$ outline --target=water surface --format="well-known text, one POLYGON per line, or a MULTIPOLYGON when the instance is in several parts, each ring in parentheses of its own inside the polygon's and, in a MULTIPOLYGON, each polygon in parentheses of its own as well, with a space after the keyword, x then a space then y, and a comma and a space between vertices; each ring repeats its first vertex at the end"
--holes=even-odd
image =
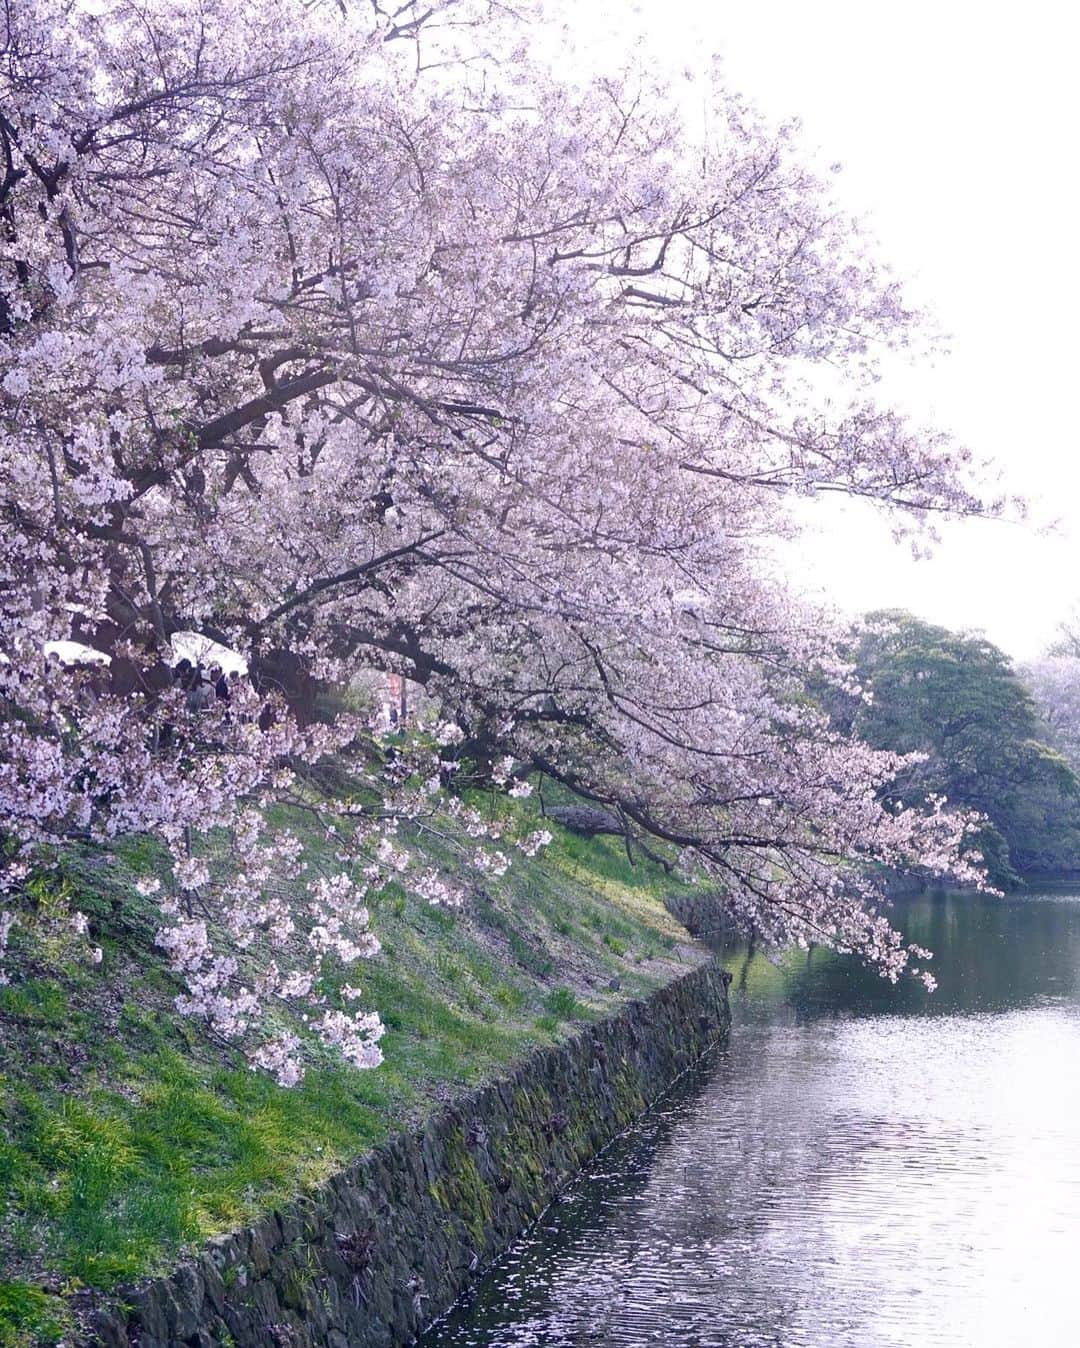
POLYGON ((1080 1334, 1080 895, 1050 893, 1018 899, 931 895, 897 905, 896 918, 909 937, 934 949, 939 989, 931 997, 913 983, 896 988, 824 951, 790 958, 778 969, 746 950, 729 950, 735 1023, 729 1045, 716 1052, 636 1128, 624 1135, 480 1284, 473 1297, 425 1337, 426 1348, 666 1344, 700 1348, 1074 1348, 1080 1334))

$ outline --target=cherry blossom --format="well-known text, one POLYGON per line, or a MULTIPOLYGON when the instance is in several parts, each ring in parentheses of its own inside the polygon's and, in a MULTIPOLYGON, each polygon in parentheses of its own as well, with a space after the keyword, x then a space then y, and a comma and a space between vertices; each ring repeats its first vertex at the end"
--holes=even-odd
MULTIPOLYGON (((919 344, 920 320, 821 182, 802 165, 793 128, 771 128, 716 79, 708 136, 688 127, 675 101, 646 72, 572 81, 528 32, 543 16, 471 0, 393 6, 309 3, 13 0, 0 21, 0 476, 4 539, 0 566, 0 883, 12 897, 0 920, 1 957, 26 878, 55 848, 149 832, 168 852, 159 940, 187 985, 181 1004, 286 1083, 302 1074, 302 1037, 275 1029, 274 1006, 308 1001, 313 1031, 361 1067, 377 1061, 377 1023, 321 1004, 323 977, 375 954, 366 900, 393 879, 438 903, 460 902, 457 886, 413 865, 395 830, 443 807, 476 845, 474 867, 499 874, 509 862, 489 845, 502 830, 445 789, 466 760, 520 798, 537 772, 614 811, 628 834, 666 843, 716 886, 732 917, 771 941, 823 940, 859 952, 896 978, 912 955, 879 911, 874 876, 883 865, 974 875, 957 856, 967 821, 940 803, 893 813, 881 803, 901 760, 837 736, 811 694, 815 683, 850 681, 829 620, 801 608, 761 563, 762 545, 793 530, 789 499, 835 491, 869 498, 906 529, 1001 507, 978 491, 967 449, 873 401, 877 352, 919 344), (303 845, 267 822, 272 801, 305 806, 303 774, 329 755, 348 763, 382 810, 346 797, 327 804, 341 874, 309 876, 303 845), (440 710, 431 728, 381 745, 361 714, 318 712, 318 693, 363 668, 410 678, 440 710), (228 702, 196 709, 173 677, 173 638, 194 634, 234 654, 243 676, 228 702), (65 665, 55 653, 74 641, 103 658, 65 665), (231 861, 214 866, 209 833, 230 837, 231 861), (817 367, 830 370, 829 398, 814 395, 817 367)), ((551 839, 543 829, 510 841, 531 856, 551 839)))

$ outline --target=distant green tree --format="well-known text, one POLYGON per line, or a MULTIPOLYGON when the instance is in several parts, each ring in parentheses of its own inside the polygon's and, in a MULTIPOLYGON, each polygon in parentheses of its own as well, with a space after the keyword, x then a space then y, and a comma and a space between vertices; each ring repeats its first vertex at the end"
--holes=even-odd
POLYGON ((1050 743, 1063 754, 1075 771, 1080 772, 1080 655, 1065 653, 1060 643, 1052 651, 1021 668, 1020 673, 1031 692, 1040 715, 1048 728, 1050 743))
POLYGON ((855 664, 861 686, 869 695, 869 702, 853 696, 837 711, 840 719, 873 747, 927 756, 902 776, 891 793, 898 804, 915 805, 931 793, 985 815, 988 823, 969 842, 984 854, 992 881, 1001 887, 1015 885, 1025 870, 1071 870, 1080 866, 1080 800, 1077 777, 1066 758, 1046 741, 1052 737, 1030 693, 1003 652, 981 636, 952 632, 898 610, 870 613, 856 635, 855 664))

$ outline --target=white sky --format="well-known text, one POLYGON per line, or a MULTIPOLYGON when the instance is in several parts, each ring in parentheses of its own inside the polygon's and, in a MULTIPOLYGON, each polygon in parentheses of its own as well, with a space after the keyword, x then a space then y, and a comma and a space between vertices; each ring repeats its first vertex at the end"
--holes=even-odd
POLYGON ((677 65, 720 54, 729 82, 773 119, 801 118, 806 146, 845 168, 833 182, 843 205, 863 218, 915 302, 934 311, 938 329, 949 334, 951 353, 934 367, 904 374, 899 400, 920 420, 932 421, 1001 466, 1006 487, 1027 497, 1033 510, 1029 525, 967 522, 950 527, 932 560, 919 562, 893 543, 886 527, 857 506, 818 508, 793 566, 803 585, 849 611, 900 605, 951 627, 978 627, 1018 658, 1036 654, 1080 597, 1080 472, 1076 412, 1080 309, 1077 76, 1077 20, 1064 0, 1035 0, 1023 7, 955 0, 884 5, 860 0, 635 0, 578 0, 575 10, 585 49, 643 31, 658 60, 677 65), (1053 535, 1038 529, 1055 520, 1053 535))

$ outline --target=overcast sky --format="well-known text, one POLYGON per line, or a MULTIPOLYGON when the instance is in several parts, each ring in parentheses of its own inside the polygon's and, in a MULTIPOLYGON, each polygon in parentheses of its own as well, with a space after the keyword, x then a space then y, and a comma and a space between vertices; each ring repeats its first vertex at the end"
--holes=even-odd
POLYGON ((801 118, 806 146, 845 167, 834 183, 844 205, 864 219, 916 302, 933 308, 939 329, 949 334, 950 355, 902 379, 898 398, 920 419, 931 419, 1001 466, 1007 487, 1029 497, 1033 519, 1030 525, 971 523, 951 527, 933 559, 916 563, 878 521, 856 507, 822 509, 803 542, 796 567, 803 583, 847 610, 899 605, 953 627, 978 627, 1020 659, 1037 653, 1080 597, 1080 474, 1076 413, 1080 276, 1078 266, 1076 39, 1071 7, 1054 0, 1009 7, 945 0, 874 6, 863 0, 608 0, 580 0, 598 26, 587 41, 607 44, 644 28, 659 58, 676 65, 720 54, 730 83, 774 119, 801 118), (1038 531, 1054 519, 1056 533, 1038 531))

